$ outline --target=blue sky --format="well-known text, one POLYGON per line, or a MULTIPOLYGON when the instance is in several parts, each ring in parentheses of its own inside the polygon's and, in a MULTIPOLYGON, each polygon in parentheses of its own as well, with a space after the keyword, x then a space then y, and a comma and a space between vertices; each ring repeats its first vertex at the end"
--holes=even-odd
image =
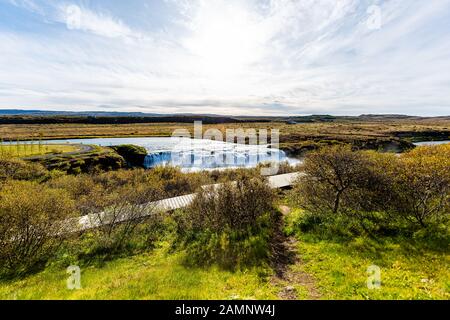
POLYGON ((417 115, 450 115, 450 0, 360 0, 147 0, 82 0, 78 1, 26 0, 0 0, 0 109, 13 108, 80 111, 95 110, 170 113, 186 112, 243 115, 276 115, 394 113, 417 115))

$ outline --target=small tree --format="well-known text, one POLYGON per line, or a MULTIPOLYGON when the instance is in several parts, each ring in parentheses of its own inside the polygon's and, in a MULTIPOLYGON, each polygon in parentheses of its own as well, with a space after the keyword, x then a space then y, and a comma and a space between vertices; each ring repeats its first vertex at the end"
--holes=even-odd
POLYGON ((414 221, 423 227, 429 222, 437 218, 442 218, 450 214, 450 145, 435 146, 421 147, 402 155, 392 173, 394 198, 390 205, 390 210, 399 214, 409 220, 414 221))
POLYGON ((352 193, 356 190, 359 185, 367 183, 368 177, 368 161, 362 152, 353 152, 350 147, 344 146, 333 146, 335 147, 324 148, 308 154, 303 165, 305 175, 300 177, 294 188, 294 197, 301 206, 313 212, 330 212, 337 213, 343 208, 352 207, 352 193))
POLYGON ((143 184, 137 185, 129 185, 123 186, 109 193, 100 190, 96 190, 96 194, 92 194, 91 211, 89 215, 89 225, 93 228, 97 241, 97 249, 107 254, 116 252, 124 247, 127 243, 135 234, 137 226, 144 221, 148 219, 152 219, 152 215, 158 214, 158 207, 156 201, 162 199, 162 192, 159 186, 151 186, 143 184))
POLYGON ((62 221, 72 217, 75 211, 74 203, 63 190, 51 189, 33 182, 14 181, 5 183, 0 192, 0 268, 3 274, 22 274, 28 272, 49 258, 64 240, 66 228, 62 221))

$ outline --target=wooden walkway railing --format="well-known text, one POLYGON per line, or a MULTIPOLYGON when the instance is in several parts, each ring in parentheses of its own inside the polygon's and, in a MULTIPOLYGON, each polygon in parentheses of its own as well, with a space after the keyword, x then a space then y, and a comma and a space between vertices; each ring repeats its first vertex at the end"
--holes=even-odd
MULTIPOLYGON (((196 195, 195 193, 186 195, 165 199, 143 205, 142 208, 146 207, 142 214, 138 216, 126 214, 122 214, 118 216, 114 216, 114 222, 117 223, 123 222, 132 219, 143 218, 158 212, 158 213, 171 211, 189 206, 192 202, 196 195)), ((103 213, 92 214, 67 221, 67 232, 71 233, 76 232, 80 232, 95 228, 101 227, 103 225, 108 224, 108 212, 101 212, 103 213)), ((292 185, 296 179, 303 174, 296 172, 268 177, 268 183, 271 188, 276 189, 288 187, 292 185)), ((220 186, 220 184, 216 184, 215 186, 220 186)))

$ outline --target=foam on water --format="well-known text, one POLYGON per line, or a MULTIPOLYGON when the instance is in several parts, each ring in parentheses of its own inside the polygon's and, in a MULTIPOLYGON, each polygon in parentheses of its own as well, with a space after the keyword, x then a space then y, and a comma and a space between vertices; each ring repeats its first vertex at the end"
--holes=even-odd
POLYGON ((170 150, 149 153, 144 162, 145 168, 150 168, 161 165, 165 165, 180 166, 181 168, 195 170, 223 168, 248 167, 254 167, 260 163, 269 162, 282 162, 287 161, 293 163, 298 162, 294 159, 288 158, 284 152, 280 150, 270 148, 266 145, 243 145, 210 140, 186 139, 177 139, 170 150))
POLYGON ((270 162, 288 162, 295 165, 299 160, 287 157, 282 150, 271 148, 267 145, 249 145, 239 144, 210 140, 168 137, 131 137, 129 138, 105 138, 83 139, 52 140, 43 142, 50 144, 72 143, 73 144, 87 144, 105 146, 110 146, 126 144, 131 144, 144 147, 148 152, 143 165, 147 168, 167 165, 178 166, 187 171, 205 170, 212 169, 244 167, 256 167, 259 163, 270 162))

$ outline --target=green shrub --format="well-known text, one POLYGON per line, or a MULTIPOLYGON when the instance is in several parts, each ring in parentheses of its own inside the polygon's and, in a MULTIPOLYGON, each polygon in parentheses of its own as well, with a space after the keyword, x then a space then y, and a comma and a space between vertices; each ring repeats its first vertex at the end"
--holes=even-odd
POLYGON ((358 203, 354 201, 360 190, 360 185, 367 185, 370 178, 370 173, 367 159, 362 152, 353 152, 349 146, 334 146, 309 153, 305 160, 303 168, 306 175, 300 177, 294 188, 293 196, 295 201, 302 207, 311 212, 336 214, 353 210, 358 203))
POLYGON ((14 159, 0 159, 0 181, 9 180, 7 179, 16 180, 43 181, 49 178, 49 173, 42 165, 34 163, 27 162, 22 160, 14 159))
POLYGON ((64 191, 48 188, 33 182, 23 182, 16 181, 6 183, 0 191, 0 272, 4 275, 14 275, 27 273, 44 263, 51 257, 64 240, 66 227, 62 222, 74 215, 75 209, 74 203, 64 191))
POLYGON ((388 233, 395 233, 395 229, 402 230, 405 222, 409 222, 412 230, 417 226, 424 227, 431 223, 435 224, 448 220, 450 209, 450 146, 442 146, 422 147, 398 156, 373 152, 352 151, 349 147, 336 147, 326 148, 309 154, 306 158, 304 165, 304 171, 306 175, 299 178, 291 193, 291 201, 314 216, 325 216, 325 221, 331 220, 334 224, 337 220, 329 216, 346 215, 350 222, 357 221, 366 233, 378 233, 382 231, 388 233))
POLYGON ((212 181, 205 172, 201 172, 183 173, 180 168, 160 166, 148 171, 146 176, 149 183, 153 183, 156 181, 161 181, 163 184, 165 193, 170 197, 193 193, 202 186, 213 182, 212 181))
POLYGON ((216 188, 212 187, 200 191, 189 208, 177 216, 178 227, 177 231, 178 241, 187 251, 189 262, 200 264, 216 264, 228 268, 238 268, 263 263, 271 256, 270 241, 278 226, 276 222, 278 217, 273 211, 273 201, 274 197, 272 191, 262 178, 245 176, 235 183, 228 183, 216 188))
POLYGON ((90 194, 92 201, 87 200, 85 209, 89 216, 92 223, 97 223, 99 226, 90 232, 95 236, 95 249, 98 253, 108 255, 115 254, 127 247, 130 242, 137 233, 140 224, 154 218, 159 214, 158 209, 154 202, 162 198, 162 192, 158 186, 145 184, 133 185, 131 184, 120 187, 113 191, 109 191, 98 189, 90 194))
POLYGON ((425 228, 428 224, 448 220, 450 213, 450 145, 439 145, 437 146, 421 147, 404 154, 399 158, 395 167, 391 168, 392 182, 392 189, 390 190, 393 195, 392 200, 389 204, 389 210, 393 213, 397 214, 425 228))
POLYGON ((209 265, 216 264, 223 268, 234 270, 260 265, 268 262, 271 257, 271 241, 274 232, 272 229, 269 213, 265 216, 260 218, 254 226, 245 231, 235 231, 228 229, 221 232, 213 232, 209 230, 203 231, 192 237, 184 243, 187 254, 186 263, 196 265, 209 265))

